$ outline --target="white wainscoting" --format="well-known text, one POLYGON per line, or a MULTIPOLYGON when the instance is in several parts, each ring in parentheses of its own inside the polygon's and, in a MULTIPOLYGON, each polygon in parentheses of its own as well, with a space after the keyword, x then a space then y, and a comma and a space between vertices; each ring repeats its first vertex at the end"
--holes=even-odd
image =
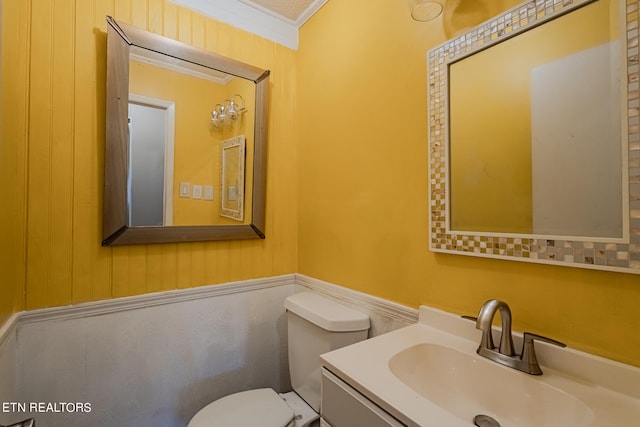
MULTIPOLYGON (((10 402, 15 400, 15 391, 17 390, 16 381, 16 355, 17 351, 16 336, 16 327, 19 316, 15 313, 0 329, 0 405, 4 402, 10 402)), ((3 412, 3 407, 0 406, 0 424, 10 424, 14 416, 11 414, 3 412)))
POLYGON ((332 298, 344 304, 352 307, 369 315, 371 322, 371 328, 369 332, 369 337, 375 336, 418 322, 418 310, 396 303, 356 291, 300 274, 296 274, 296 284, 297 291, 310 290, 315 292, 332 298))
POLYGON ((17 313, 0 331, 0 405, 10 402, 56 404, 53 410, 60 409, 60 403, 87 403, 91 405, 90 413, 47 412, 41 413, 9 413, 0 411, 0 423, 8 424, 33 416, 37 425, 51 427, 109 427, 130 426, 169 427, 184 426, 197 410, 215 399, 237 391, 260 387, 271 387, 278 391, 287 391, 290 387, 288 369, 286 320, 283 304, 286 297, 296 292, 307 290, 321 293, 367 313, 372 318, 372 336, 416 322, 418 311, 301 275, 282 276, 95 302, 71 306, 17 313))

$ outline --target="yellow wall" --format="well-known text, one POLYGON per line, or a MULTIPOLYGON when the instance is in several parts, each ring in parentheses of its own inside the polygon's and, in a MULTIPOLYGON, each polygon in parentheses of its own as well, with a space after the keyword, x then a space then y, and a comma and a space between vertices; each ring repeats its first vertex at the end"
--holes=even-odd
POLYGON ((295 127, 291 125, 292 104, 297 81, 295 52, 269 41, 206 18, 164 0, 85 0, 74 2, 66 0, 3 0, 3 116, 1 169, 3 174, 2 197, 13 209, 3 209, 0 282, 0 321, 15 311, 65 305, 108 298, 283 274, 295 272, 297 231, 295 127), (102 248, 101 239, 105 114, 106 28, 105 15, 272 71, 271 88, 273 106, 270 115, 267 195, 266 240, 149 245, 102 248))
POLYGON ((0 184, 0 200, 4 201, 0 214, 0 326, 14 312, 23 309, 24 277, 25 273, 26 219, 26 137, 28 109, 26 102, 28 88, 23 77, 28 71, 27 52, 28 41, 27 15, 28 11, 17 2, 3 1, 2 44, 0 50, 2 57, 0 75, 2 79, 0 111, 0 184))
MULTIPOLYGON (((423 24, 412 21, 404 2, 351 0, 329 2, 301 29, 299 57, 300 142, 299 151, 299 272, 364 292, 412 306, 425 304, 459 314, 476 314, 482 303, 489 298, 503 299, 512 306, 515 329, 533 331, 559 339, 576 348, 640 366, 640 318, 637 314, 640 291, 640 276, 433 253, 428 250, 428 162, 426 94, 426 51, 446 40, 441 20, 423 24)), ((515 4, 504 1, 503 8, 515 4)))

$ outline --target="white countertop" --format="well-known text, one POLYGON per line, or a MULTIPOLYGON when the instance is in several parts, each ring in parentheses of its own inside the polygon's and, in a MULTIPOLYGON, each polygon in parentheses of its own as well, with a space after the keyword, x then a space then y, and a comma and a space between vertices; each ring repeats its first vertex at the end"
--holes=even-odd
MULTIPOLYGON (((389 361, 399 352, 419 344, 430 343, 441 345, 480 359, 479 366, 483 363, 495 363, 475 354, 482 333, 475 329, 475 323, 451 314, 422 306, 420 310, 420 321, 416 324, 322 355, 323 365, 395 417, 409 426, 466 427, 473 425, 472 419, 462 419, 431 402, 398 379, 389 368, 389 361)), ((586 425, 593 427, 640 427, 640 368, 627 365, 567 348, 561 348, 543 343, 536 343, 536 352, 544 374, 540 376, 533 376, 515 371, 518 375, 524 375, 571 394, 589 407, 594 415, 586 425)), ((516 352, 520 352, 521 340, 519 334, 514 334, 516 352)), ((497 364, 502 369, 510 369, 497 364)), ((495 390, 487 392, 505 392, 495 390)))

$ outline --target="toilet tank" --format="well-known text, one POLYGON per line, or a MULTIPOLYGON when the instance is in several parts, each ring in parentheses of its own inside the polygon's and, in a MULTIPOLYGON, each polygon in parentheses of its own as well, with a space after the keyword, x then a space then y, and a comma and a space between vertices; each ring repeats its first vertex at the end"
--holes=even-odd
POLYGON ((285 301, 285 307, 287 311, 288 329, 288 345, 289 367, 291 381, 294 391, 304 399, 315 411, 319 413, 320 403, 321 366, 320 358, 321 354, 361 341, 367 338, 370 321, 367 315, 327 298, 311 292, 304 292, 289 296, 285 301))

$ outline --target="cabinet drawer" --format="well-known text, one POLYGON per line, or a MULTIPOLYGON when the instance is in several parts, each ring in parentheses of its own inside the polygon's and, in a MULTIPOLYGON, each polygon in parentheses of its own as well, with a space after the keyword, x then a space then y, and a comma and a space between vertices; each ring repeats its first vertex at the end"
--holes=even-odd
POLYGON ((323 368, 322 373, 322 392, 321 415, 324 420, 333 427, 352 427, 356 426, 379 427, 406 427, 400 422, 345 382, 327 370, 323 368))

